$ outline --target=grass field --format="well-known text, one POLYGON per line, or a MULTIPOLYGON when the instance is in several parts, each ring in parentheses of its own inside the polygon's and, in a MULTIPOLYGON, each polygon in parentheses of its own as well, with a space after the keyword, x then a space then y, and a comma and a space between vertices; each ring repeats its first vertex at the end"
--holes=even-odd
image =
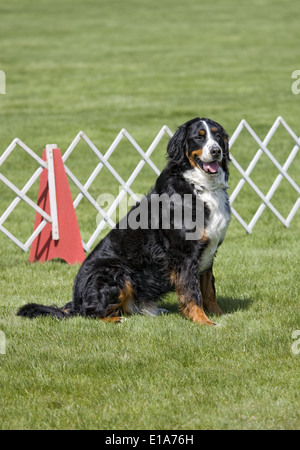
MULTIPOLYGON (((215 328, 198 326, 182 318, 178 311, 176 299, 172 294, 161 303, 171 312, 168 316, 154 318, 134 316, 119 326, 81 318, 61 322, 47 318, 28 321, 15 316, 18 307, 28 302, 63 305, 71 298, 73 281, 79 266, 69 266, 59 261, 29 264, 27 256, 0 232, 0 330, 6 335, 6 354, 0 354, 0 429, 191 429, 299 429, 299 355, 292 353, 293 331, 300 329, 299 300, 299 256, 300 224, 299 211, 288 230, 266 209, 251 235, 247 235, 235 219, 231 221, 225 242, 219 250, 215 265, 218 301, 226 314, 216 320, 223 326, 215 328)), ((145 151, 164 123, 174 131, 177 126, 196 116, 210 117, 220 122, 231 135, 241 119, 246 118, 262 140, 279 114, 300 135, 299 117, 300 95, 293 95, 291 73, 299 67, 300 10, 297 1, 262 0, 246 1, 147 0, 49 1, 11 0, 0 6, 1 70, 6 72, 6 95, 0 95, 0 156, 15 136, 40 154, 45 144, 55 142, 64 151, 81 128, 105 152, 121 128, 126 127, 145 151)), ((15 151, 0 170, 21 189, 35 168, 35 164, 20 151, 15 151)), ((24 242, 32 231, 34 215, 28 207, 20 205, 4 225, 24 242)), ((83 144, 70 159, 70 167, 83 183, 95 165, 95 158, 83 144)), ((138 161, 136 154, 124 141, 110 160, 126 180, 138 161)), ((278 173, 267 159, 263 157, 253 174, 253 179, 265 194, 278 173)), ((245 169, 257 149, 257 145, 244 133, 231 150, 245 169)), ((260 203, 251 189, 245 186, 236 203, 237 209, 248 222, 260 203)), ((293 146, 293 141, 281 129, 268 146, 282 165, 293 146)), ((85 241, 96 226, 96 211, 83 201, 78 210, 78 220, 85 241)), ((297 196, 284 180, 274 199, 274 204, 286 218, 297 196)), ((106 171, 89 189, 93 197, 118 189, 106 171)), ((146 192, 154 181, 153 172, 145 168, 133 186, 135 192, 146 192)), ((15 196, 0 183, 0 216, 15 196)), ((161 169, 164 164, 166 138, 152 157, 161 169)), ((299 156, 288 171, 299 183, 299 156)), ((230 185, 231 192, 240 178, 232 166, 230 185)), ((38 185, 28 195, 36 202, 38 185)))

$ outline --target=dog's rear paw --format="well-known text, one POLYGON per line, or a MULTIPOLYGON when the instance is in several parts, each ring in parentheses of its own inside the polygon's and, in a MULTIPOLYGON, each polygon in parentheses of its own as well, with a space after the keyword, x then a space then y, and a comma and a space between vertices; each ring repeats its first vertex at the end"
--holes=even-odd
POLYGON ((126 318, 122 316, 114 317, 101 318, 101 322, 102 321, 106 323, 109 323, 114 322, 112 323, 120 324, 126 321, 126 318))

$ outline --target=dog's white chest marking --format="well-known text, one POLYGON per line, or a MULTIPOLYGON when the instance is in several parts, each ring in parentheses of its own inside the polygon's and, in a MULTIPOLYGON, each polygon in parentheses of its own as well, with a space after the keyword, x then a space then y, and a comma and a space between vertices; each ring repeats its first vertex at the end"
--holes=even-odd
POLYGON ((202 253, 199 267, 199 271, 203 272, 211 267, 213 259, 219 244, 224 240, 226 232, 230 219, 230 212, 228 195, 226 191, 227 185, 225 181, 225 175, 222 169, 218 175, 207 180, 207 176, 201 173, 198 169, 195 169, 190 171, 186 172, 185 177, 188 181, 194 184, 195 188, 195 192, 207 206, 210 212, 209 218, 205 230, 205 234, 209 239, 209 243, 202 253))
POLYGON ((201 196, 202 199, 207 205, 210 211, 209 220, 205 230, 206 234, 210 241, 208 245, 202 253, 199 267, 199 271, 202 272, 208 269, 211 265, 218 246, 224 239, 230 218, 230 214, 228 206, 228 197, 226 191, 222 189, 216 189, 218 190, 203 192, 201 196))

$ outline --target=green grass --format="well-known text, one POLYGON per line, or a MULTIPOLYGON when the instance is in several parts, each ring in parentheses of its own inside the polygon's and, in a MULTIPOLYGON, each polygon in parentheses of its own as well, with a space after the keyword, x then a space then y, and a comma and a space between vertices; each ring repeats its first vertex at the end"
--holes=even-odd
MULTIPOLYGON (((28 321, 15 316, 18 307, 28 302, 62 305, 71 299, 73 280, 79 267, 57 262, 29 264, 28 257, 0 232, 0 329, 6 336, 6 355, 0 355, 0 429, 299 429, 299 356, 292 353, 292 332, 300 328, 299 305, 299 212, 288 230, 266 209, 250 236, 232 219, 226 238, 216 257, 215 270, 218 299, 226 314, 217 320, 222 326, 217 328, 201 327, 182 318, 178 312, 176 298, 171 294, 161 304, 170 310, 169 316, 153 318, 135 316, 118 326, 80 318, 67 321, 58 321, 46 318, 28 321)), ((0 69, 6 72, 6 95, 0 95, 0 155, 16 135, 40 155, 45 144, 56 142, 63 152, 82 128, 104 153, 122 127, 126 127, 143 149, 147 148, 162 125, 166 124, 174 131, 178 125, 197 115, 215 118, 231 135, 242 118, 246 118, 262 140, 278 115, 282 115, 299 136, 299 97, 291 93, 291 73, 299 67, 299 2, 217 0, 213 3, 191 0, 135 1, 22 1, 12 0, 0 7, 1 54, 0 69)), ((4 164, 1 171, 21 188, 37 166, 18 149, 4 164)), ((32 231, 34 214, 21 203, 5 225, 24 242, 32 231)), ((97 160, 83 144, 67 163, 84 183, 97 160)), ((124 141, 110 161, 127 178, 138 161, 136 153, 124 141)), ((260 203, 252 190, 245 185, 234 205, 248 222, 260 203)), ((231 150, 245 169, 258 148, 245 132, 231 150)), ((251 176, 265 194, 277 174, 268 160, 264 157, 251 176)), ((96 211, 83 201, 77 212, 83 238, 87 240, 96 225, 96 211)), ((285 217, 298 197, 284 180, 274 199, 274 204, 285 217)), ((280 129, 269 147, 282 165, 293 146, 292 140, 280 129)), ((119 189, 104 170, 89 190, 94 197, 119 189)), ((153 172, 145 167, 133 186, 136 192, 146 192, 154 180, 153 172)), ((0 184, 0 215, 14 196, 0 184)), ((164 163, 165 139, 152 157, 161 169, 164 163)), ((288 171, 299 182, 299 157, 288 171)), ((230 185, 232 191, 240 177, 232 166, 230 185)), ((29 196, 36 202, 38 183, 29 192, 29 196)), ((71 185, 73 196, 78 192, 71 185)))

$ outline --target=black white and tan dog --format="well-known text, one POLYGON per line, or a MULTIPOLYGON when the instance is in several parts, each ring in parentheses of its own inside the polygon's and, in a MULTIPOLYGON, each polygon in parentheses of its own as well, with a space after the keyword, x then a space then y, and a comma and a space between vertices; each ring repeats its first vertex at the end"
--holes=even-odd
MULTIPOLYGON (((174 193, 181 195, 191 194, 192 198, 200 197, 204 203, 204 228, 198 240, 186 240, 187 230, 184 226, 177 230, 171 223, 169 229, 158 227, 150 229, 151 213, 148 228, 124 229, 118 225, 106 235, 84 261, 75 279, 73 293, 73 300, 61 308, 34 304, 27 304, 19 309, 18 315, 30 318, 47 315, 63 318, 79 315, 87 317, 99 318, 105 321, 119 321, 122 315, 143 314, 157 315, 162 312, 156 305, 169 291, 176 291, 182 314, 196 323, 214 325, 205 313, 223 314, 217 303, 212 269, 214 257, 218 247, 223 242, 230 219, 230 209, 227 191, 229 152, 227 134, 221 125, 209 119, 195 118, 180 126, 169 142, 167 148, 168 163, 146 198, 149 202, 152 194, 166 194, 171 197, 174 193)), ((128 214, 138 208, 137 203, 128 214)))

